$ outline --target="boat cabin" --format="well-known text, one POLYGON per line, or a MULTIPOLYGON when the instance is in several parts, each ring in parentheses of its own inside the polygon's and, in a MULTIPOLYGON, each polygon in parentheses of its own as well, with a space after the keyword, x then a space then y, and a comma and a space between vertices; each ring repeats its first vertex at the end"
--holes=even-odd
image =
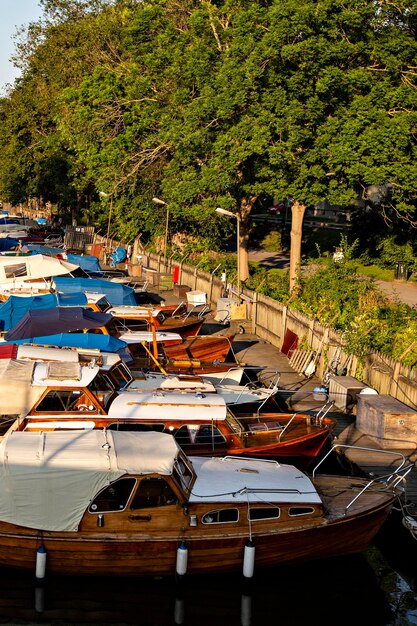
MULTIPOLYGON (((28 416, 34 419, 62 416, 67 418, 81 415, 86 412, 92 415, 105 415, 108 407, 118 394, 118 390, 124 385, 128 385, 132 378, 128 369, 118 356, 111 353, 101 354, 87 360, 71 349, 67 355, 68 361, 64 358, 65 350, 57 348, 59 353, 63 350, 62 359, 45 361, 33 360, 35 354, 33 350, 26 352, 32 356, 25 359, 0 359, 0 412, 3 434, 10 425, 10 419, 18 418, 19 425, 28 416), (13 380, 13 393, 10 392, 10 380, 13 380), (74 354, 78 357, 74 361, 74 354)), ((46 349, 40 353, 46 359, 46 349)), ((47 357, 53 356, 48 352, 47 357)))

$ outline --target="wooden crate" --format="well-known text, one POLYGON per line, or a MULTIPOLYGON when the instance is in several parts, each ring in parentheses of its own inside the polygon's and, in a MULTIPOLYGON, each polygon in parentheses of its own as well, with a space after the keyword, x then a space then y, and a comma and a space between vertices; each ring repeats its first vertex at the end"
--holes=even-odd
POLYGON ((185 298, 187 293, 191 291, 190 287, 186 285, 176 284, 173 288, 173 292, 174 296, 182 299, 185 298))
POLYGON ((383 449, 398 449, 415 448, 417 445, 417 412, 389 395, 363 395, 359 394, 357 398, 356 428, 363 433, 377 440, 383 449))

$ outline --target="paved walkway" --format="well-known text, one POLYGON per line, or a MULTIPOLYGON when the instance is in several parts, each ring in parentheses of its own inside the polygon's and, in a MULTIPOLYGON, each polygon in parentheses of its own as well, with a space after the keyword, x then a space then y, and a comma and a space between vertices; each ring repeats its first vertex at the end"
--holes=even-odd
POLYGON ((387 295, 392 300, 404 303, 412 307, 417 306, 417 284, 413 282, 397 280, 391 282, 381 281, 376 281, 378 285, 387 295))
MULTIPOLYGON (((417 305, 417 283, 399 280, 392 281, 376 281, 377 284, 386 295, 392 300, 404 303, 412 307, 417 305)), ((281 252, 272 252, 261 249, 253 249, 249 251, 249 260, 260 263, 268 267, 273 267, 281 269, 290 269, 289 254, 281 252)))

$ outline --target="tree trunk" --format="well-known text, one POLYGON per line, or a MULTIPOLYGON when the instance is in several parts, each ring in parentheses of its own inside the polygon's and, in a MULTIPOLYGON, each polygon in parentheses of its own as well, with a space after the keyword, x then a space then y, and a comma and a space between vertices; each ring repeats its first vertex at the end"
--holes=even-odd
POLYGON ((290 264, 290 272, 289 276, 290 284, 290 293, 292 293, 296 290, 298 281, 298 275, 301 263, 301 253, 302 231, 303 220, 306 207, 297 201, 292 204, 291 210, 292 214, 291 233, 290 264))
POLYGON ((239 256, 240 280, 243 282, 249 278, 249 246, 250 224, 249 219, 253 205, 257 198, 257 196, 247 198, 243 198, 241 201, 239 214, 240 224, 240 228, 239 247, 237 253, 239 256))

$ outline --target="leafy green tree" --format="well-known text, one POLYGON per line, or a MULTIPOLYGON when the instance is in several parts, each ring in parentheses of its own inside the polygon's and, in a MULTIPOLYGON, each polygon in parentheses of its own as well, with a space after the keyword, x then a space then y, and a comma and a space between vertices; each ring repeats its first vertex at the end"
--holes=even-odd
MULTIPOLYGON (((247 256, 251 213, 264 196, 293 198, 292 213, 290 288, 295 289, 300 258, 304 210, 325 199, 344 206, 367 194, 371 186, 389 189, 392 211, 411 217, 416 202, 415 118, 416 10, 414 2, 403 0, 396 3, 330 0, 318 3, 311 0, 234 1, 150 0, 139 3, 129 0, 108 1, 43 0, 50 21, 43 27, 41 43, 28 48, 26 78, 34 77, 36 88, 48 86, 50 105, 40 117, 48 129, 46 137, 56 133, 55 147, 61 145, 68 165, 68 188, 84 199, 84 211, 91 216, 101 215, 97 194, 100 189, 113 197, 114 227, 122 233, 164 233, 163 213, 149 201, 155 195, 169 204, 171 231, 183 231, 192 237, 202 233, 216 245, 222 232, 231 232, 236 226, 233 220, 213 219, 216 205, 235 212, 240 224, 239 255, 243 281, 248 275, 247 256), (66 54, 55 60, 53 52, 64 48, 66 54)), ((31 125, 31 140, 16 147, 15 158, 23 163, 26 152, 33 158, 35 125, 31 125)), ((29 188, 35 165, 31 158, 32 168, 22 169, 21 182, 29 188)))

